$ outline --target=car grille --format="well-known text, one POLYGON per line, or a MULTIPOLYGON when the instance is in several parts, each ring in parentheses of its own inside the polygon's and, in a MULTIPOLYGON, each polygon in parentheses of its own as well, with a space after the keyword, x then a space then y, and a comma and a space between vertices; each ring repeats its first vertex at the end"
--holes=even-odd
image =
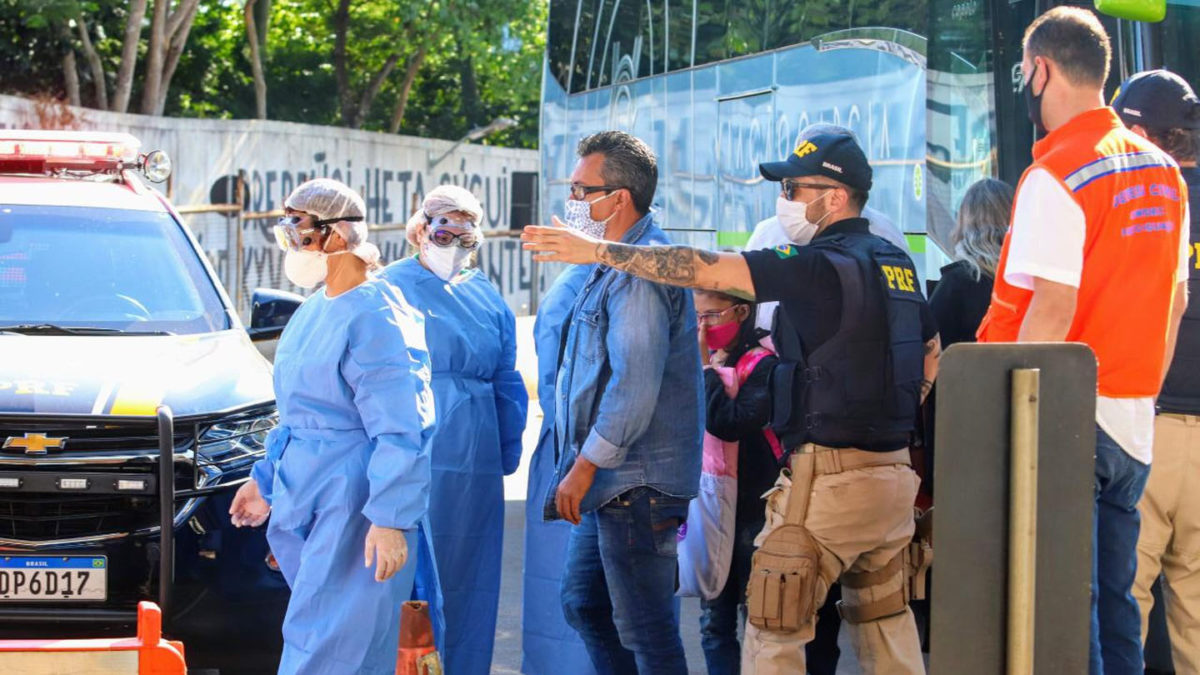
POLYGON ((158 522, 158 503, 156 498, 109 495, 43 494, 8 496, 0 493, 0 537, 28 541, 38 541, 80 538, 117 532, 131 532, 155 526, 158 522))
MULTIPOLYGON (((29 456, 21 449, 0 450, 0 470, 50 472, 57 476, 75 473, 138 473, 157 472, 158 438, 154 420, 118 420, 41 417, 12 418, 0 415, 0 439, 28 434, 68 438, 63 449, 49 449, 45 455, 29 456)), ((0 491, 0 539, 11 543, 26 542, 32 544, 149 531, 159 525, 158 495, 83 494, 30 492, 10 493, 0 491)), ((176 454, 185 453, 195 447, 196 424, 183 423, 175 426, 174 443, 176 454)), ((175 480, 177 490, 194 488, 195 475, 191 462, 176 460, 175 480)), ((184 503, 176 503, 177 513, 184 503)))

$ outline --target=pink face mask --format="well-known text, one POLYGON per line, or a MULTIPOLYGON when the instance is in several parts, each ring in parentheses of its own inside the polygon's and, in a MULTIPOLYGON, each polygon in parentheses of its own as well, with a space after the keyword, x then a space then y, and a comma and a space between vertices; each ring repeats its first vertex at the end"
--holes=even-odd
POLYGON ((713 349, 725 349, 731 345, 735 339, 741 326, 740 322, 735 321, 714 326, 705 326, 706 336, 708 346, 713 349))

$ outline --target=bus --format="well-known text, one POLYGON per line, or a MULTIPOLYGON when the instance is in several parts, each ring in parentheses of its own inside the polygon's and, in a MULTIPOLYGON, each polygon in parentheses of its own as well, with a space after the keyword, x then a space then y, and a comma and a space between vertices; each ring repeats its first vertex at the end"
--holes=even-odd
MULTIPOLYGON (((962 195, 975 180, 991 175, 1015 185, 1029 161, 1034 135, 1021 95, 1021 41, 1025 28, 1039 14, 1063 2, 1019 0, 551 0, 541 113, 540 149, 543 180, 539 189, 542 222, 563 208, 579 138, 596 131, 621 128, 647 141, 659 158, 659 182, 654 204, 660 224, 679 242, 710 248, 742 247, 756 223, 774 214, 777 189, 759 176, 758 163, 787 157, 803 127, 819 121, 844 125, 856 133, 876 173, 869 204, 892 219, 904 233, 921 277, 932 280, 947 261, 948 237, 962 195)), ((1146 23, 1100 15, 1115 48, 1109 95, 1124 77, 1147 68, 1167 67, 1200 85, 1200 60, 1186 40, 1200 32, 1200 0, 1168 0, 1166 21, 1146 23)), ((543 265, 535 288, 545 288, 559 269, 543 265)))

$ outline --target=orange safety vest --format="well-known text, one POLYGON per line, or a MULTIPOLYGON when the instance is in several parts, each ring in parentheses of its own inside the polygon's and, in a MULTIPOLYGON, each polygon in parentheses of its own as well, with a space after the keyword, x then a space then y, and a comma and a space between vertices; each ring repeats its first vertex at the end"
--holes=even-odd
MULTIPOLYGON (((1082 113, 1034 144, 1032 169, 1041 168, 1053 175, 1080 206, 1087 220, 1083 264, 1075 316, 1065 341, 1087 343, 1097 355, 1099 395, 1117 398, 1148 397, 1158 394, 1164 365, 1163 360, 1180 253, 1180 237, 1186 224, 1187 189, 1175 162, 1155 145, 1126 129, 1111 107, 1082 113)), ((976 334, 980 342, 1015 342, 1031 300, 1033 291, 1012 286, 1004 280, 1012 231, 1006 236, 998 265, 991 304, 976 334)), ((1023 227, 1055 227, 1054 222, 1024 223, 1023 227)))

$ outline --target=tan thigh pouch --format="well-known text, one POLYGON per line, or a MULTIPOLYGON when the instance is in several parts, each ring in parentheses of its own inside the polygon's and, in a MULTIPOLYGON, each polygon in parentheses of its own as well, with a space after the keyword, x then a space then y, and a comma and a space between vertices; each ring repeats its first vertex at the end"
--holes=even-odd
POLYGON ((820 549, 806 530, 800 525, 783 524, 769 533, 753 556, 751 574, 747 590, 748 621, 760 629, 781 632, 796 631, 813 620, 819 607, 820 549))

